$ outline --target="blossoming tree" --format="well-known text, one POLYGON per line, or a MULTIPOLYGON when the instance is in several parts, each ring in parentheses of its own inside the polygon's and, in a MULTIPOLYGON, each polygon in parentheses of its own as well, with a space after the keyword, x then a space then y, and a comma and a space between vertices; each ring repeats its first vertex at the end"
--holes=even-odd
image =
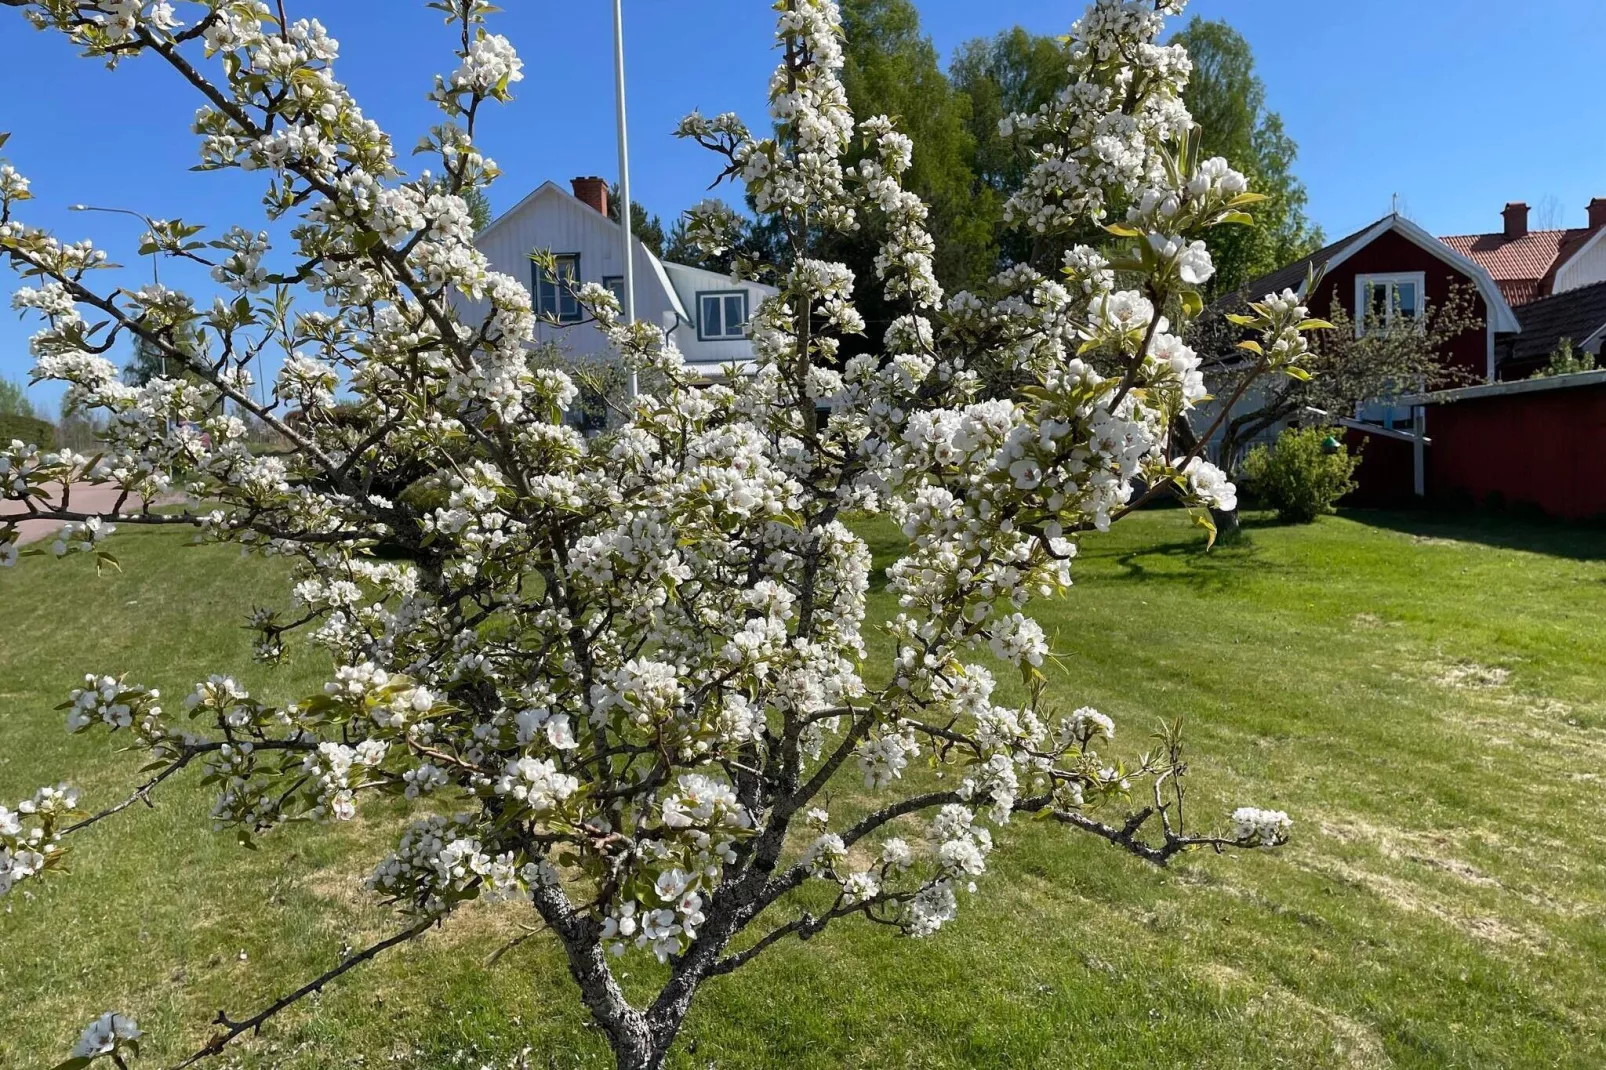
MULTIPOLYGON (((485 103, 505 100, 523 68, 507 39, 487 32, 485 0, 440 0, 459 63, 431 92, 444 117, 423 141, 440 170, 405 177, 389 140, 333 77, 337 45, 317 21, 290 21, 258 0, 207 0, 182 13, 165 0, 0 0, 99 59, 154 59, 200 95, 201 167, 262 172, 268 216, 291 220, 290 248, 270 257, 268 233, 166 221, 144 237, 157 254, 205 263, 226 295, 205 303, 157 285, 134 291, 96 286, 105 254, 25 223, 27 181, 0 170, 0 253, 26 280, 14 304, 38 314, 35 378, 65 381, 71 401, 107 418, 98 456, 0 446, 0 494, 64 525, 53 552, 105 556, 104 540, 123 525, 178 527, 284 560, 295 576, 284 606, 255 612, 256 655, 274 661, 298 631, 337 665, 321 694, 275 706, 217 674, 175 707, 128 675, 91 675, 67 703, 69 729, 126 734, 149 753, 149 778, 132 797, 86 817, 66 785, 0 812, 0 894, 56 869, 73 836, 196 765, 218 780, 213 821, 247 839, 294 820, 346 821, 366 792, 412 799, 420 815, 367 883, 408 918, 403 928, 255 1014, 220 1018, 203 1058, 351 968, 442 923, 472 899, 527 903, 563 949, 576 987, 623 1068, 659 1067, 699 988, 773 948, 855 916, 923 937, 949 923, 987 866, 993 827, 1032 814, 1162 865, 1188 849, 1275 846, 1287 837, 1286 815, 1244 807, 1218 835, 1184 828, 1181 747, 1174 729, 1152 753, 1118 762, 1108 717, 1055 699, 1039 667, 1051 652, 1029 602, 1067 590, 1078 539, 1169 488, 1198 510, 1230 504, 1235 489, 1197 453, 1173 454, 1166 429, 1205 394, 1195 356, 1179 339, 1212 267, 1198 232, 1244 222, 1255 197, 1221 159, 1200 159, 1180 95, 1188 57, 1155 41, 1181 0, 1098 0, 1071 33, 1066 88, 1049 108, 1011 122, 1035 160, 1009 211, 1017 224, 1046 234, 1088 217, 1109 222, 1116 260, 1077 247, 1054 278, 1012 267, 979 292, 945 295, 933 276, 925 206, 899 183, 915 149, 884 116, 855 121, 841 87, 838 13, 832 0, 777 0, 780 64, 769 87, 774 135, 760 139, 732 115, 686 118, 679 133, 707 146, 791 245, 788 264, 739 264, 780 288, 753 316, 753 374, 698 385, 658 326, 625 322, 606 288, 586 284, 576 295, 626 360, 661 386, 632 400, 617 433, 588 443, 558 418, 576 390, 562 371, 532 367, 530 294, 475 250, 464 196, 498 174, 474 143, 485 103), (886 623, 865 620, 871 558, 852 521, 889 514, 908 541, 887 574, 899 611, 886 623), (838 359, 841 337, 863 330, 853 295, 871 285, 905 308, 872 355, 838 359), (882 241, 873 281, 810 256, 822 234, 866 227, 882 241), (187 374, 126 386, 104 354, 132 337, 187 374), (610 960, 635 954, 669 964, 662 990, 642 1005, 628 1000, 610 960), (90 482, 120 489, 118 508, 90 515, 46 488, 90 482), (244 446, 244 413, 271 426, 288 446, 265 455, 244 446), (1023 675, 1022 701, 1002 703, 986 655, 1023 675), (885 627, 897 649, 891 664, 866 663, 865 628, 885 627), (857 785, 847 819, 820 808, 828 784, 857 785), (284 353, 271 393, 255 386, 270 350, 284 353), (162 513, 133 503, 176 492, 190 504, 162 513), (937 780, 910 763, 918 756, 950 770, 937 780)), ((1264 374, 1297 374, 1311 320, 1287 292, 1253 306, 1251 351, 1264 374)), ((109 1013, 85 1030, 72 1065, 137 1054, 138 1026, 109 1013)), ((720 249, 730 214, 709 209, 692 224, 705 248, 720 249)), ((15 521, 0 524, 0 564, 19 558, 15 521)))

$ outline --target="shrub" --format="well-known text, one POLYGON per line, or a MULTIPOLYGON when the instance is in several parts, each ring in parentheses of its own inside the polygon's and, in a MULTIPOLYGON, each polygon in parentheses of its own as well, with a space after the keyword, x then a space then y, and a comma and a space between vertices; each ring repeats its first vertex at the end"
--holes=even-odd
POLYGON ((13 440, 20 440, 26 444, 33 445, 46 450, 54 449, 56 444, 56 429, 50 422, 35 417, 9 413, 0 413, 0 445, 8 444, 13 440))
POLYGON ((1332 513, 1336 502, 1356 487, 1351 477, 1360 462, 1359 454, 1350 454, 1339 439, 1337 429, 1315 428, 1297 429, 1289 428, 1280 435, 1274 447, 1256 446, 1246 458, 1243 468, 1245 483, 1255 496, 1276 510, 1278 519, 1286 523, 1310 523, 1319 515, 1332 513), (1338 444, 1335 450, 1329 440, 1338 444))

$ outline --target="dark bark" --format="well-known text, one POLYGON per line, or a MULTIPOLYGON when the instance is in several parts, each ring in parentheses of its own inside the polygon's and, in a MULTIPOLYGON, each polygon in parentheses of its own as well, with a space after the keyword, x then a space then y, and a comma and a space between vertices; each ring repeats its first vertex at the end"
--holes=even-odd
MULTIPOLYGON (((1241 531, 1239 511, 1235 508, 1229 511, 1210 508, 1210 514, 1216 529, 1217 541, 1231 541, 1237 538, 1241 531)), ((1186 414, 1177 416, 1172 429, 1172 439, 1179 451, 1185 454, 1194 452, 1199 447, 1199 440, 1186 414)), ((1234 447, 1231 439, 1224 440, 1223 455, 1216 463, 1230 474, 1232 460, 1225 454, 1234 447)), ((1224 435, 1231 436, 1231 427, 1224 429, 1224 435)))

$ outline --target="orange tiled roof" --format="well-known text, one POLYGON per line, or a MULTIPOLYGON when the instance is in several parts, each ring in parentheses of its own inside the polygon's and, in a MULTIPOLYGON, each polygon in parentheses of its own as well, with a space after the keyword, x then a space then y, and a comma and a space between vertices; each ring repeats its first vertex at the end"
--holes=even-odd
POLYGON ((1520 238, 1508 239, 1501 233, 1448 236, 1440 238, 1444 243, 1487 269, 1511 306, 1522 305, 1549 294, 1555 269, 1573 255, 1593 231, 1587 228, 1530 231, 1520 238))

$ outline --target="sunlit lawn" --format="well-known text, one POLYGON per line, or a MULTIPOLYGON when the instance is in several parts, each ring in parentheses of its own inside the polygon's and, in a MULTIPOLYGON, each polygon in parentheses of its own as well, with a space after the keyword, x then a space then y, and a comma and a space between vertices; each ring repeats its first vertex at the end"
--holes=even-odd
MULTIPOLYGON (((1067 707, 1092 703, 1112 715, 1129 754, 1159 719, 1184 715, 1190 728, 1192 813, 1213 822, 1241 801, 1290 811, 1296 842, 1278 855, 1192 856, 1161 872, 1069 831, 1018 821, 1002 831, 993 869, 955 926, 921 943, 848 922, 805 945, 786 945, 705 991, 674 1056, 677 1067, 1598 1066, 1606 1063, 1606 832, 1606 534, 1599 530, 1358 514, 1299 529, 1252 525, 1247 544, 1206 554, 1180 513, 1152 512, 1086 542, 1071 595, 1040 614, 1065 658, 1054 684, 1067 707)), ((188 782, 80 838, 70 874, 8 901, 0 918, 0 1067, 50 1067, 66 1055, 81 1025, 107 1008, 133 1013, 150 1035, 144 1065, 165 1066, 200 1045, 219 1007, 241 1016, 397 926, 359 884, 404 818, 383 803, 336 830, 292 829, 248 853, 208 831, 206 790, 188 782)), ((84 672, 125 670, 177 702, 196 679, 223 668, 285 699, 317 687, 322 666, 308 655, 271 677, 248 665, 243 613, 282 594, 278 566, 150 533, 119 537, 123 573, 97 578, 89 562, 34 562, 0 574, 0 802, 68 773, 98 805, 132 786, 138 762, 99 736, 67 737, 55 706, 84 672)), ((606 1066, 606 1048, 584 1020, 555 946, 538 935, 487 968, 483 961, 531 919, 517 907, 474 910, 280 1018, 220 1066, 437 1068, 505 1061, 529 1046, 533 1067, 606 1066)), ((893 540, 871 527, 884 554, 893 540)))

